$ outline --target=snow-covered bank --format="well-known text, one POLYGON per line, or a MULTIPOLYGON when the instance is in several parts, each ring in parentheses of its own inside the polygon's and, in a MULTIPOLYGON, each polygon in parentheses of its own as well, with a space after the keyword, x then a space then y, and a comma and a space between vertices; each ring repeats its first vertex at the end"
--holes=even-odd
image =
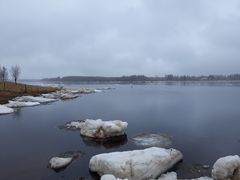
POLYGON ((37 106, 37 105, 49 103, 54 102, 60 100, 65 100, 77 98, 81 95, 79 94, 87 94, 91 93, 102 92, 102 90, 100 90, 92 88, 88 88, 72 89, 68 89, 62 88, 62 89, 55 92, 50 93, 42 94, 38 96, 21 96, 17 97, 12 100, 9 100, 7 104, 1 105, 0 110, 0 115, 3 114, 7 114, 12 113, 15 111, 11 108, 16 108, 30 106, 37 106))
POLYGON ((123 179, 126 178, 133 180, 143 180, 147 179, 156 178, 166 171, 174 166, 178 162, 184 157, 181 152, 177 150, 173 149, 168 149, 153 147, 147 149, 121 152, 117 152, 101 154, 94 156, 90 159, 89 166, 90 170, 99 174, 99 175, 110 174, 123 179))
POLYGON ((13 113, 15 111, 13 109, 8 107, 4 105, 0 105, 0 115, 13 113))

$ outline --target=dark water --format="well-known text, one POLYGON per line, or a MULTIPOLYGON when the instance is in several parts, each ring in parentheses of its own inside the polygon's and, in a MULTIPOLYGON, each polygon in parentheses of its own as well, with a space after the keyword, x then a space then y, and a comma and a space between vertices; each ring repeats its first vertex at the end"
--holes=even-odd
MULTIPOLYGON (((222 156, 234 154, 240 154, 240 86, 226 86, 172 85, 160 84, 158 85, 110 85, 117 88, 103 93, 99 93, 84 95, 77 99, 69 101, 61 101, 51 104, 19 109, 16 113, 8 115, 0 116, 0 179, 19 179, 17 180, 36 179, 78 179, 82 177, 89 178, 95 178, 89 173, 88 166, 88 162, 91 156, 104 152, 118 151, 134 149, 141 149, 132 143, 131 138, 136 134, 148 132, 166 134, 174 137, 174 142, 173 147, 181 151, 184 156, 184 160, 176 168, 180 178, 189 178, 198 176, 192 171, 191 166, 197 164, 206 164, 212 166, 216 159, 222 156), (69 121, 87 118, 101 118, 105 120, 120 119, 128 122, 129 126, 127 130, 127 134, 128 138, 118 143, 112 144, 104 143, 102 144, 93 142, 82 138, 78 132, 67 131, 57 128, 69 121), (48 161, 53 156, 69 151, 80 151, 85 153, 81 158, 75 161, 63 171, 57 173, 47 168, 48 161)), ((87 85, 67 85, 73 87, 84 87, 87 85)), ((94 87, 105 87, 109 85, 95 85, 94 87)))

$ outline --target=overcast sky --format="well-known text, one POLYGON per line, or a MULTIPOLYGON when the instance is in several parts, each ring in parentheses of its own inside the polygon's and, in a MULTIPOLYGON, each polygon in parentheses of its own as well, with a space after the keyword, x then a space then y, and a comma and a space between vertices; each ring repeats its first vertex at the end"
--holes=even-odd
POLYGON ((71 75, 89 75, 116 76, 136 74, 155 75, 161 76, 170 73, 199 75, 203 74, 238 73, 240 69, 240 0, 235 0, 0 0, 0 64, 10 67, 11 65, 18 64, 22 66, 22 78, 38 78, 71 75))

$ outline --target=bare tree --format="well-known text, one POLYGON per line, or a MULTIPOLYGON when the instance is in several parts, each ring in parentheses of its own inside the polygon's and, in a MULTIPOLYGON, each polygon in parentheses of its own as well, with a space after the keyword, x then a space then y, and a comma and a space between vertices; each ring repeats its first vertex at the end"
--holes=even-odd
POLYGON ((1 81, 3 81, 4 85, 4 89, 5 87, 5 82, 8 78, 8 72, 6 67, 4 66, 2 67, 0 67, 0 77, 1 81))
POLYGON ((12 66, 11 69, 11 75, 14 80, 15 84, 17 84, 17 79, 18 81, 21 71, 20 66, 16 65, 14 66, 12 66))

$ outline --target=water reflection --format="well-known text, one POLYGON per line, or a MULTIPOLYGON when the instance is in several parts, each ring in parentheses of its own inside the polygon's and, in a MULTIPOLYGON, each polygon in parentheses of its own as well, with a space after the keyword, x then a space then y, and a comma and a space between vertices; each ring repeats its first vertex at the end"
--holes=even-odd
POLYGON ((107 149, 113 148, 117 148, 120 147, 128 142, 128 139, 126 134, 123 134, 125 135, 113 137, 105 139, 96 139, 80 135, 82 137, 82 141, 83 141, 85 145, 95 147, 100 147, 102 146, 106 148, 107 149))
POLYGON ((15 110, 13 114, 13 118, 20 118, 22 114, 22 109, 20 108, 16 108, 13 110, 15 110))
POLYGON ((183 162, 180 162, 170 170, 168 171, 177 171, 178 177, 179 178, 183 179, 188 178, 192 178, 207 177, 211 177, 211 169, 209 165, 195 164, 190 164, 186 162, 182 161, 183 162))

